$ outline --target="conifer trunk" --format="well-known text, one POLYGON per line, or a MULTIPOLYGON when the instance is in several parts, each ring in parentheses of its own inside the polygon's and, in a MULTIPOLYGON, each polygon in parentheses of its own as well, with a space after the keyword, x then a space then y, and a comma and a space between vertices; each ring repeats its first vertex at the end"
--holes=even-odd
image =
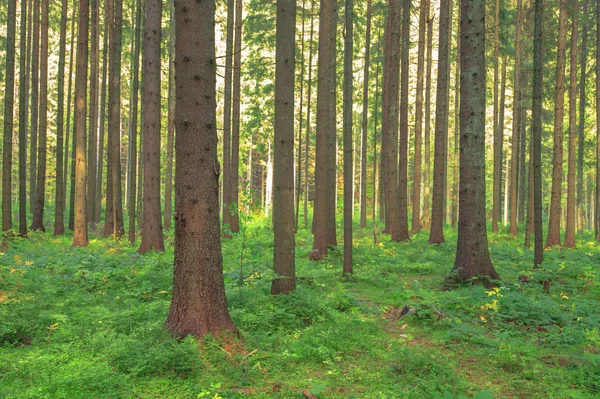
POLYGON ((577 2, 573 1, 571 5, 572 25, 571 36, 570 59, 570 63, 569 108, 569 135, 568 158, 568 171, 567 182, 568 180, 566 219, 566 233, 564 246, 571 248, 575 247, 576 214, 576 205, 575 190, 577 135, 577 111, 576 107, 577 97, 577 55, 578 33, 578 11, 577 2))

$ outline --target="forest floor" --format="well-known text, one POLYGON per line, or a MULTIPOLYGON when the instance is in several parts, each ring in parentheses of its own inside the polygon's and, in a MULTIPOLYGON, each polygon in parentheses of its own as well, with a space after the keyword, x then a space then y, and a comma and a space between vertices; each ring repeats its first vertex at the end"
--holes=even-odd
POLYGON ((577 250, 547 250, 543 268, 532 270, 533 251, 523 249, 521 236, 518 241, 505 233, 489 234, 491 257, 502 280, 495 289, 469 285, 447 289, 443 283, 454 262, 456 233, 446 230, 447 245, 427 245, 427 233, 416 234, 408 243, 391 243, 387 237, 374 245, 372 230, 356 230, 353 277, 342 278, 342 248, 333 250, 324 262, 308 262, 312 241, 309 230, 301 230, 297 237, 298 290, 289 296, 270 296, 272 233, 264 218, 248 222, 246 232, 224 242, 225 278, 231 315, 243 338, 237 340, 193 339, 175 340, 162 328, 169 309, 173 266, 172 232, 168 232, 166 254, 137 255, 135 246, 92 236, 89 248, 70 248, 71 238, 35 233, 27 240, 13 238, 0 253, 0 398, 355 398, 600 398, 600 248, 590 235, 579 236, 577 250), (546 293, 543 282, 551 284, 546 293))

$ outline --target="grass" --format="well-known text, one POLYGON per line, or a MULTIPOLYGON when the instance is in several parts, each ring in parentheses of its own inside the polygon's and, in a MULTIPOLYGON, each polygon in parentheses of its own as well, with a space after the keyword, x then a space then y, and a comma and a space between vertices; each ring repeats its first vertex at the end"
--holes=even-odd
POLYGON ((134 251, 138 247, 92 236, 89 248, 70 248, 71 238, 34 233, 29 240, 11 239, 7 252, 0 255, 0 398, 301 398, 313 395, 319 398, 593 398, 600 397, 600 315, 598 311, 600 250, 591 235, 579 235, 577 250, 547 250, 543 269, 532 270, 533 253, 507 234, 489 235, 493 263, 503 279, 495 290, 469 285, 446 291, 442 284, 454 261, 456 233, 446 230, 447 245, 427 245, 427 233, 416 234, 409 243, 391 243, 387 237, 374 246, 372 231, 356 229, 354 277, 342 278, 342 248, 333 250, 324 262, 308 262, 313 242, 309 230, 301 229, 297 237, 298 291, 288 296, 272 297, 269 293, 272 270, 272 233, 264 219, 249 220, 245 235, 224 241, 224 272, 231 316, 244 337, 239 341, 217 341, 212 338, 175 340, 162 328, 169 308, 172 279, 172 237, 167 238, 167 253, 141 256, 134 251), (550 281, 550 293, 544 291, 543 281, 550 281), (407 305, 412 310, 402 317, 401 309, 407 305), (243 244, 244 254, 240 268, 240 256, 243 244), (525 274, 529 282, 518 279, 525 274))

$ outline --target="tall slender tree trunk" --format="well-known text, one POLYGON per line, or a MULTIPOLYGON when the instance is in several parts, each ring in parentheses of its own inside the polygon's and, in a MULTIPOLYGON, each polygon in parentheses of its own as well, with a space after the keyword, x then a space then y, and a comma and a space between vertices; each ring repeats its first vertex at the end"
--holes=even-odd
POLYGON ((493 121, 494 155, 493 159, 494 163, 493 170, 493 193, 492 200, 493 204, 492 213, 492 232, 498 232, 498 221, 500 213, 502 168, 501 157, 502 146, 500 142, 500 137, 498 125, 499 121, 498 113, 499 103, 498 93, 499 77, 499 42, 500 10, 501 4, 501 0, 496 0, 495 5, 494 36, 494 71, 493 94, 493 121))
POLYGON ((13 132, 14 90, 14 80, 16 27, 16 0, 9 0, 8 5, 7 25, 6 48, 6 73, 4 103, 4 122, 3 145, 2 182, 2 230, 5 231, 12 229, 12 152, 13 148, 12 144, 13 132))
POLYGON ((577 128, 577 111, 576 107, 577 99, 577 55, 578 33, 578 12, 577 1, 571 3, 572 26, 571 35, 570 63, 569 108, 569 136, 568 159, 568 174, 567 178, 568 184, 567 197, 566 234, 564 243, 565 247, 575 247, 576 213, 576 199, 575 195, 576 175, 577 128))
POLYGON ((399 168, 398 190, 399 212, 399 241, 406 241, 410 238, 408 224, 408 122, 409 74, 410 29, 411 5, 411 0, 403 0, 402 23, 401 70, 400 127, 399 168))
POLYGON ((377 56, 377 63, 375 75, 375 95, 372 109, 372 113, 374 121, 373 134, 373 183, 372 217, 375 231, 376 228, 377 206, 380 194, 379 195, 380 188, 378 188, 378 176, 382 173, 378 168, 378 138, 379 122, 378 118, 380 110, 379 91, 381 56, 381 31, 380 26, 378 26, 377 39, 378 37, 377 56))
MULTIPOLYGON (((128 150, 129 154, 129 171, 128 204, 129 225, 128 232, 129 243, 135 243, 136 209, 137 202, 136 195, 136 189, 138 181, 137 174, 137 142, 138 120, 139 80, 140 39, 141 35, 141 29, 142 9, 145 15, 150 11, 148 1, 136 0, 135 29, 132 58, 132 75, 131 96, 129 126, 129 145, 128 150)), ((152 110, 160 115, 160 108, 157 110, 152 110)), ((145 126, 141 127, 145 130, 145 126)))
POLYGON ((308 225, 308 211, 309 171, 308 167, 309 161, 310 136, 311 132, 311 114, 312 92, 312 74, 313 68, 312 64, 313 56, 314 17, 315 0, 311 0, 311 9, 310 13, 311 17, 309 43, 309 58, 308 71, 307 106, 306 129, 305 143, 304 162, 304 174, 305 178, 304 183, 304 224, 306 228, 308 225))
MULTIPOLYGON (((583 164, 585 137, 586 95, 587 67, 587 44, 588 26, 587 17, 582 20, 582 36, 580 56, 581 72, 579 91, 580 94, 579 107, 578 141, 577 156, 577 176, 576 197, 577 217, 578 221, 577 226, 579 232, 582 233, 585 227, 584 196, 583 182, 584 178, 583 164)), ((588 12, 588 4, 587 0, 582 0, 583 6, 583 15, 587 16, 588 12)))
POLYGON ((529 249, 531 245, 531 236, 534 232, 535 225, 534 224, 534 162, 533 164, 534 155, 533 130, 533 126, 531 127, 530 140, 529 153, 528 188, 527 213, 525 239, 524 246, 529 249))
POLYGON ((300 89, 299 120, 299 124, 297 140, 298 141, 296 153, 296 174, 295 197, 295 204, 296 208, 295 215, 295 232, 298 232, 299 224, 300 201, 302 182, 302 148, 303 126, 303 111, 304 89, 304 47, 305 25, 305 0, 302 0, 302 7, 301 29, 300 60, 300 89))
POLYGON ((108 93, 107 106, 107 136, 106 151, 107 155, 106 170, 106 203, 105 207, 104 236, 108 237, 114 234, 115 229, 114 218, 114 205, 113 196, 112 173, 112 145, 113 137, 112 130, 114 125, 112 112, 114 98, 113 77, 113 64, 115 59, 113 42, 114 40, 114 0, 108 0, 106 14, 108 21, 108 65, 107 89, 108 93))
POLYGON ((505 107, 506 88, 507 76, 507 58, 505 54, 502 58, 502 60, 500 98, 498 129, 498 156, 499 168, 498 173, 499 185, 499 189, 498 193, 499 197, 498 201, 499 205, 498 216, 499 221, 503 220, 505 226, 507 222, 507 218, 506 214, 508 202, 505 197, 509 191, 505 187, 504 194, 503 191, 502 182, 504 181, 503 174, 508 184, 509 178, 508 172, 504 174, 503 171, 504 159, 504 129, 505 107), (502 219, 503 208, 506 208, 504 213, 505 215, 502 219))
POLYGON ((412 215, 411 229, 413 233, 418 233, 421 229, 421 175, 422 137, 423 115, 423 75, 425 63, 425 41, 426 27, 429 11, 429 0, 421 0, 420 5, 419 27, 418 46, 417 74, 416 97, 415 122, 415 136, 414 159, 413 182, 412 215))
POLYGON ((31 229, 45 231, 44 220, 46 174, 47 136, 48 123, 47 119, 48 113, 48 41, 49 19, 49 0, 41 0, 41 29, 40 52, 40 88, 39 119, 38 167, 36 178, 37 178, 33 218, 31 229))
POLYGON ((486 90, 485 71, 485 0, 460 1, 460 12, 463 17, 460 21, 461 43, 460 61, 461 69, 460 87, 461 91, 460 136, 460 184, 461 190, 456 258, 453 269, 462 281, 485 278, 482 282, 489 285, 489 279, 498 280, 499 276, 491 263, 488 248, 486 225, 485 142, 486 90))
POLYGON ((103 183, 105 140, 106 107, 108 66, 109 44, 109 37, 110 23, 112 12, 112 1, 106 0, 104 10, 105 12, 104 21, 102 75, 100 107, 99 129, 98 146, 98 161, 97 168, 96 189, 95 191, 96 195, 94 215, 94 222, 99 223, 101 219, 101 205, 103 197, 103 183))
POLYGON ((55 202, 55 213, 54 234, 55 236, 64 234, 65 230, 64 221, 65 198, 64 193, 65 188, 63 179, 64 175, 64 166, 63 162, 64 158, 63 150, 64 144, 64 108, 65 64, 66 42, 67 18, 68 4, 68 0, 62 0, 60 27, 59 62, 58 71, 58 90, 57 113, 57 136, 56 167, 55 202))
POLYGON ((554 126, 553 168, 552 175, 552 183, 548 234, 546 243, 546 247, 551 247, 561 244, 560 229, 561 199, 563 172, 563 142, 564 96, 564 83, 566 64, 566 22, 567 18, 566 14, 565 5, 566 0, 560 0, 559 5, 558 41, 556 79, 555 93, 554 126))
POLYGON ((27 7, 28 1, 21 0, 20 36, 19 83, 19 147, 18 151, 19 194, 19 235, 23 237, 27 236, 27 189, 26 185, 27 139, 28 126, 27 115, 27 104, 28 100, 27 93, 27 80, 28 72, 26 66, 28 62, 27 45, 27 7))
POLYGON ((144 182, 143 199, 144 203, 142 239, 138 253, 145 253, 153 250, 164 253, 164 241, 161 217, 160 178, 160 143, 161 121, 161 69, 161 27, 162 5, 161 0, 146 0, 146 21, 144 29, 144 63, 143 67, 144 81, 142 89, 144 93, 144 122, 143 126, 144 132, 143 136, 144 162, 144 182))
POLYGON ((230 219, 230 229, 234 234, 240 231, 239 220, 239 154, 240 150, 239 145, 240 140, 241 98, 241 63, 243 8, 242 0, 236 0, 235 9, 235 20, 233 68, 233 94, 231 152, 231 171, 230 182, 231 202, 234 212, 232 212, 230 219))
POLYGON ((315 188, 315 195, 313 221, 314 244, 311 259, 317 260, 327 255, 328 243, 327 237, 328 227, 330 220, 327 214, 329 197, 333 195, 334 188, 329 186, 330 180, 328 176, 330 172, 328 164, 328 157, 335 157, 328 143, 329 130, 335 128, 335 98, 334 94, 336 89, 335 80, 335 30, 336 4, 334 0, 321 0, 320 5, 318 63, 317 120, 316 147, 315 188))
POLYGON ((367 143, 368 137, 368 108, 369 86, 370 47, 371 35, 371 26, 372 0, 367 0, 367 14, 364 63, 363 76, 362 132, 361 141, 361 164, 360 187, 360 227, 366 228, 367 212, 367 196, 366 192, 367 182, 367 153, 368 147, 367 143))
POLYGON ((436 101, 435 134, 434 174, 431 225, 429 243, 442 243, 445 241, 443 232, 444 218, 444 199, 447 162, 448 110, 448 80, 449 60, 449 37, 448 32, 451 19, 450 0, 441 0, 440 15, 438 66, 437 91, 436 101))
POLYGON ((522 0, 517 0, 516 38, 515 44, 516 50, 514 73, 513 108, 513 122, 511 146, 511 160, 510 195, 510 234, 516 237, 517 233, 518 193, 519 148, 520 130, 521 126, 520 122, 521 108, 520 102, 521 98, 521 87, 520 83, 521 73, 521 61, 522 43, 521 44, 523 14, 522 0))
MULTIPOLYGON (((600 129, 597 129, 596 142, 596 186, 594 202, 595 205, 594 210, 594 228, 597 241, 600 242, 600 129)), ((600 2, 596 2, 596 60, 600 60, 600 2)), ((600 90, 596 89, 596 118, 597 126, 600 126, 600 90)), ((596 61, 596 88, 600 87, 600 63, 596 61)))
POLYGON ((170 310, 165 326, 173 333, 180 336, 191 334, 199 336, 207 334, 219 334, 225 331, 236 331, 227 309, 223 275, 219 220, 217 140, 216 121, 216 76, 214 27, 215 1, 177 0, 175 4, 176 22, 176 76, 177 94, 176 123, 177 127, 176 158, 176 211, 174 276, 173 293, 170 310))
POLYGON ((455 87, 454 114, 454 152, 453 157, 454 161, 453 170, 451 210, 451 226, 453 230, 455 230, 458 217, 459 185, 459 156, 460 124, 460 87, 461 65, 460 67, 461 49, 460 21, 461 11, 460 4, 458 4, 457 42, 456 47, 455 87))
POLYGON ((544 254, 542 230, 542 179, 541 144, 542 122, 542 95, 543 77, 542 73, 543 69, 543 38, 542 34, 543 0, 535 0, 535 12, 533 78, 532 112, 533 140, 532 139, 533 151, 534 185, 534 212, 535 238, 534 267, 540 265, 543 261, 544 254))
POLYGON ((39 87, 40 65, 40 0, 34 0, 33 25, 32 59, 31 66, 31 119, 30 142, 30 165, 29 169, 30 189, 30 214, 35 211, 37 176, 37 159, 39 115, 39 87))
POLYGON ((63 176, 64 187, 63 191, 65 212, 66 211, 67 199, 67 187, 69 167, 69 146, 72 140, 71 135, 72 127, 71 122, 71 118, 75 114, 71 107, 73 92, 73 63, 75 51, 75 23, 77 16, 78 6, 74 5, 71 15, 71 30, 70 45, 69 64, 67 104, 67 117, 65 133, 64 147, 63 176))
POLYGON ((76 163, 75 174, 76 188, 75 186, 76 197, 74 205, 75 209, 74 234, 73 246, 79 246, 86 247, 88 243, 87 221, 86 174, 86 108, 88 53, 89 2, 88 0, 81 0, 79 3, 79 14, 77 51, 76 72, 76 84, 75 107, 76 111, 75 124, 75 141, 76 163))
MULTIPOLYGON (((353 171, 353 164, 354 152, 353 148, 352 137, 353 71, 353 0, 345 0, 345 24, 344 47, 343 102, 343 148, 344 156, 343 160, 344 178, 344 251, 343 274, 348 275, 352 274, 353 270, 353 253, 352 249, 353 235, 352 223, 353 205, 353 184, 354 180, 353 171)), ((366 205, 364 211, 366 225, 366 205)), ((362 205, 361 207, 361 220, 363 214, 362 205)), ((366 140, 364 140, 362 145, 366 145, 366 140)), ((363 111, 367 108, 363 106, 363 111)))
POLYGON ((294 102, 295 56, 296 0, 277 0, 275 101, 274 154, 274 178, 273 213, 274 241, 273 259, 274 271, 277 277, 272 281, 271 294, 286 294, 296 289, 295 266, 294 194, 294 102))
POLYGON ((425 86, 425 115, 424 160, 425 165, 424 176, 424 192, 422 226, 429 229, 431 223, 431 208, 430 204, 431 176, 431 96, 432 74, 433 23, 434 17, 430 15, 430 10, 427 13, 427 44, 425 86))
MULTIPOLYGON (((229 230, 231 222, 231 141, 232 85, 232 73, 234 30, 235 8, 235 0, 227 0, 227 20, 226 43, 226 60, 224 84, 223 136, 223 180, 222 184, 223 196, 223 212, 222 210, 223 227, 229 230)), ((225 238, 231 238, 230 234, 226 233, 225 238)))
POLYGON ((164 230, 171 230, 172 212, 172 193, 173 171, 173 156, 175 129, 175 67, 174 63, 175 51, 175 29, 174 2, 168 2, 170 9, 169 49, 169 81, 168 102, 167 135, 166 173, 165 180, 164 223, 164 230))
POLYGON ((94 218, 96 195, 95 191, 96 189, 98 142, 98 122, 99 66, 99 0, 91 0, 91 34, 90 67, 89 124, 89 136, 87 166, 87 214, 92 230, 95 230, 96 224, 94 218))

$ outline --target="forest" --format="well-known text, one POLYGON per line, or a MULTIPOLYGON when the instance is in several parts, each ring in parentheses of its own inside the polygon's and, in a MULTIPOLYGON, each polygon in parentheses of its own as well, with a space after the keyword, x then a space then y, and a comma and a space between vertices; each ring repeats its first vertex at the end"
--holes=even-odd
POLYGON ((5 0, 0 3, 1 234, 0 239, 0 398, 320 398, 403 398, 407 399, 600 398, 600 1, 570 0, 5 0))

